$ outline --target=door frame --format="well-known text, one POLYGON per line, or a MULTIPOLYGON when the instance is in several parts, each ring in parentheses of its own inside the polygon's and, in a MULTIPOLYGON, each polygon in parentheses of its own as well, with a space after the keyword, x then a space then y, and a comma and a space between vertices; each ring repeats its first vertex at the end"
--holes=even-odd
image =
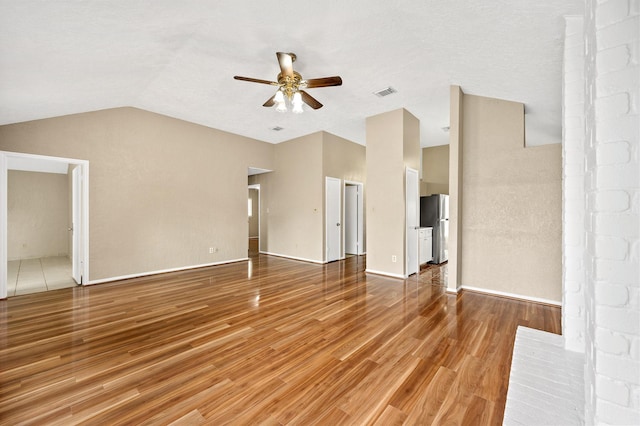
MULTIPOLYGON (((78 166, 78 176, 81 182, 81 187, 79 192, 81 199, 77 204, 80 211, 80 221, 79 234, 80 245, 73 244, 73 251, 72 256, 81 262, 81 284, 86 285, 89 281, 89 162, 84 160, 38 155, 4 151, 0 151, 0 271, 0 299, 6 299, 8 294, 7 281, 8 270, 7 266, 8 254, 7 240, 8 220, 8 172, 11 160, 24 162, 35 161, 42 161, 62 163, 78 166)), ((76 195, 72 192, 72 200, 76 195)))
POLYGON ((406 277, 419 272, 419 233, 418 229, 415 229, 415 241, 411 241, 409 230, 409 191, 409 182, 410 176, 415 176, 415 182, 416 190, 414 195, 416 201, 415 212, 418 225, 413 225, 419 227, 419 209, 420 205, 419 190, 419 175, 417 170, 407 167, 405 173, 405 271, 404 275, 406 277), (415 265, 410 265, 410 258, 409 254, 410 248, 410 243, 415 249, 415 265))
POLYGON ((339 246, 337 251, 338 255, 336 259, 329 260, 329 239, 330 229, 336 229, 329 223, 329 193, 328 189, 330 180, 337 184, 338 191, 342 193, 342 179, 326 176, 325 177, 325 237, 324 264, 332 261, 344 259, 343 248, 342 242, 344 233, 342 227, 343 218, 342 217, 343 211, 341 194, 338 194, 337 200, 338 204, 339 228, 340 235, 338 238, 337 243, 339 246))
POLYGON ((258 237, 259 243, 258 252, 260 252, 261 238, 262 238, 261 231, 261 191, 260 184, 249 184, 247 190, 257 190, 258 198, 257 196, 258 202, 257 210, 258 212, 258 237))
MULTIPOLYGON (((364 184, 360 182, 344 180, 343 189, 343 200, 342 219, 344 224, 346 216, 346 186, 357 186, 358 190, 357 209, 358 207, 357 222, 358 220, 357 229, 357 236, 358 242, 357 255, 365 255, 364 244, 364 184)), ((343 225, 342 234, 342 256, 344 259, 346 255, 345 251, 346 243, 345 239, 346 237, 345 227, 343 225)))

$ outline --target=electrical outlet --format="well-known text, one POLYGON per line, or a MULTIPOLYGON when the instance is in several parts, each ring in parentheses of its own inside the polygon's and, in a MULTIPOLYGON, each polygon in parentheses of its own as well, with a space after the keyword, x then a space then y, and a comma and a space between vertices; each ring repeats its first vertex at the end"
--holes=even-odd
POLYGON ((392 255, 391 258, 391 259, 393 263, 397 262, 397 257, 396 255, 392 255))
POLYGON ((212 247, 209 248, 209 253, 212 254, 214 253, 214 248, 212 247))

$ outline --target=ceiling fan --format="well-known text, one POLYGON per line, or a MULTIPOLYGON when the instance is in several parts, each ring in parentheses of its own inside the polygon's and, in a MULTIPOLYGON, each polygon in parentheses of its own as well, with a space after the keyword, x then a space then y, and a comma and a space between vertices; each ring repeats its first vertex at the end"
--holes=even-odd
POLYGON ((238 76, 234 76, 234 79, 245 81, 278 86, 278 89, 274 95, 263 104, 264 107, 271 107, 277 105, 276 110, 280 112, 287 112, 287 101, 292 107, 292 112, 297 113, 303 112, 302 107, 303 102, 314 109, 320 109, 323 105, 302 89, 308 89, 322 87, 339 86, 343 83, 341 77, 337 76, 304 80, 300 74, 293 70, 293 63, 296 59, 296 55, 293 53, 276 52, 281 72, 277 76, 277 82, 246 77, 238 76))

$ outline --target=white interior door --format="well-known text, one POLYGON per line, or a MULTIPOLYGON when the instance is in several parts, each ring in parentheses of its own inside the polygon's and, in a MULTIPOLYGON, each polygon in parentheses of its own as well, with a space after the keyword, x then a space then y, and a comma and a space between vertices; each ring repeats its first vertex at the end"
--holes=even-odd
POLYGON ((405 275, 408 276, 417 273, 419 270, 418 248, 419 242, 419 176, 417 170, 406 168, 406 175, 405 197, 406 207, 406 262, 405 275))
POLYGON ((341 187, 342 183, 340 179, 330 177, 326 177, 325 190, 326 197, 325 198, 326 213, 325 217, 326 235, 326 262, 339 260, 341 255, 341 237, 342 233, 341 212, 341 187))
POLYGON ((345 185, 345 209, 344 222, 345 244, 345 253, 352 254, 359 254, 358 245, 358 186, 354 185, 345 185))

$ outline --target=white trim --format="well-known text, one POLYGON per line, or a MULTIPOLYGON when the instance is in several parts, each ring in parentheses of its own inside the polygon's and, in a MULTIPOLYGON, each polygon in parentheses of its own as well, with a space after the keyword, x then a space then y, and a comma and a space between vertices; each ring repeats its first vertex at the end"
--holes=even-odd
POLYGON ((4 154, 10 157, 12 156, 21 158, 38 160, 53 161, 64 163, 70 163, 77 164, 88 163, 88 160, 82 160, 70 158, 53 156, 40 155, 32 154, 10 151, 0 151, 0 154, 4 154))
MULTIPOLYGON (((462 287, 454 288, 452 289, 446 286, 446 284, 445 283, 446 291, 447 293, 456 294, 460 292, 461 289, 462 291, 462 287)), ((474 288, 468 288, 471 290, 474 288)))
POLYGON ((322 261, 321 261, 305 258, 275 253, 263 251, 261 251, 258 253, 268 255, 285 258, 293 260, 308 262, 318 264, 324 264, 328 262, 322 261))
POLYGON ((8 295, 8 288, 7 284, 8 276, 8 267, 7 260, 8 256, 7 249, 7 227, 8 205, 7 189, 8 187, 7 157, 0 151, 0 233, 3 237, 0 238, 0 299, 6 299, 8 295))
POLYGON ((401 279, 403 280, 407 278, 408 277, 402 276, 404 275, 395 274, 379 271, 369 269, 365 269, 365 273, 369 273, 388 277, 401 279))
MULTIPOLYGON (((514 299, 519 299, 525 301, 533 302, 542 303, 555 306, 560 306, 563 304, 561 302, 548 299, 529 296, 511 293, 480 288, 462 285, 461 289, 464 289, 475 292, 498 296, 502 296, 514 299)), ((456 293, 458 292, 450 291, 452 293, 456 293)))
POLYGON ((90 185, 89 178, 89 162, 86 161, 78 165, 81 169, 80 176, 83 182, 82 189, 82 208, 81 206, 82 214, 82 235, 83 261, 83 273, 82 280, 89 282, 90 278, 89 272, 90 268, 89 261, 89 252, 90 248, 89 243, 89 222, 90 218, 89 211, 89 189, 90 185))
POLYGON ((86 284, 90 285, 104 283, 129 279, 172 272, 175 272, 187 270, 220 265, 240 262, 249 260, 249 258, 238 258, 240 259, 235 259, 203 264, 188 266, 184 267, 172 268, 161 270, 145 272, 119 276, 96 280, 92 280, 86 284))

